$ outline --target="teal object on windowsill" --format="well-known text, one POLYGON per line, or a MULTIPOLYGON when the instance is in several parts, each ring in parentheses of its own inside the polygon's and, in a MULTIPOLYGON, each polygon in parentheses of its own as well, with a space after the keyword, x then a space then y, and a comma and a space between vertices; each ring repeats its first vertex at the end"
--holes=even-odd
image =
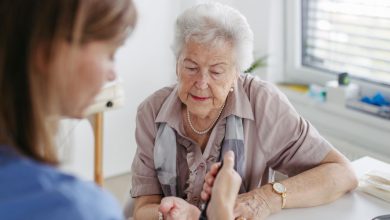
POLYGON ((309 87, 308 96, 314 100, 318 102, 325 102, 326 100, 326 91, 324 87, 316 84, 310 84, 309 87))

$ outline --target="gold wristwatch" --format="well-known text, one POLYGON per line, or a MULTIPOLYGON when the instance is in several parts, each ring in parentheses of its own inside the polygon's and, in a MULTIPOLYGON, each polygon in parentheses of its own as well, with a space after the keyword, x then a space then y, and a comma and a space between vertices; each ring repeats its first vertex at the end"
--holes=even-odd
POLYGON ((281 208, 283 209, 285 207, 287 194, 286 193, 287 190, 285 186, 282 184, 278 182, 274 182, 272 183, 271 183, 273 191, 281 196, 282 200, 282 204, 281 208))

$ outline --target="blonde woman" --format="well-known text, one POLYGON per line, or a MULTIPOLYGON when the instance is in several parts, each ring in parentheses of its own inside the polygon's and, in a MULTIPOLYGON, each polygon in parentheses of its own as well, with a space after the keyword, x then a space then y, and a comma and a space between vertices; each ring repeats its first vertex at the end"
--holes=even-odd
POLYGON ((115 78, 113 55, 127 37, 128 33, 134 28, 136 17, 134 5, 131 0, 2 0, 0 4, 0 156, 0 218, 8 220, 68 220, 88 219, 93 220, 110 220, 123 219, 121 209, 111 196, 93 184, 84 182, 56 170, 57 160, 52 140, 58 121, 61 117, 80 118, 104 83, 115 78))

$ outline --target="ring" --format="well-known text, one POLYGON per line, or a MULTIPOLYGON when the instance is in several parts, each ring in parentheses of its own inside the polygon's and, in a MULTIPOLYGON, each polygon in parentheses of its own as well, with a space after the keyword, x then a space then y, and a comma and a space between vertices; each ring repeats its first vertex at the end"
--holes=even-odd
POLYGON ((237 220, 246 220, 246 218, 241 216, 237 218, 235 219, 237 220))

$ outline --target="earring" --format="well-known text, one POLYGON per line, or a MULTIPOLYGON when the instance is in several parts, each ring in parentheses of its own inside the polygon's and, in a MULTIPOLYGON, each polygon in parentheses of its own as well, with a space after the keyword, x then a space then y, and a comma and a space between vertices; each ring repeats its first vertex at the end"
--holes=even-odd
POLYGON ((232 92, 234 91, 234 88, 232 86, 229 91, 232 92))

